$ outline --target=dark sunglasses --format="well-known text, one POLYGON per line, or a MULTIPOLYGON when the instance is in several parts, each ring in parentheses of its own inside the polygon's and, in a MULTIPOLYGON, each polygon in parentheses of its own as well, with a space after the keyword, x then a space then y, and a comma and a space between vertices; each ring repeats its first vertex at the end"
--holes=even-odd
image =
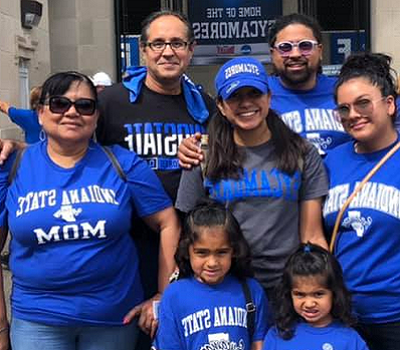
POLYGON ((49 108, 52 113, 62 114, 68 111, 73 104, 77 112, 82 115, 93 115, 96 110, 96 101, 92 99, 86 98, 82 98, 75 100, 77 101, 72 101, 68 98, 63 96, 52 96, 44 103, 49 105, 49 108))
POLYGON ((315 46, 317 46, 320 44, 316 41, 310 40, 302 40, 298 42, 294 42, 286 41, 277 43, 274 47, 279 53, 282 57, 288 57, 295 47, 297 47, 302 56, 310 56, 315 46))

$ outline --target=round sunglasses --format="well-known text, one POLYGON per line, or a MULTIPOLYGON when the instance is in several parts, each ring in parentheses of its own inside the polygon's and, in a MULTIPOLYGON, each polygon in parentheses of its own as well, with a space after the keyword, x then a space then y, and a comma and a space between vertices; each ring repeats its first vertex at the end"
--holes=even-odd
POLYGON ((317 41, 305 39, 298 42, 294 42, 286 41, 277 43, 273 48, 277 50, 279 54, 283 57, 289 57, 294 48, 298 48, 299 52, 304 56, 310 56, 315 47, 319 45, 317 41))
POLYGON ((334 115, 338 121, 343 123, 349 119, 352 106, 356 113, 362 116, 368 116, 372 114, 374 109, 374 103, 379 102, 386 99, 387 95, 378 99, 372 100, 364 98, 357 100, 351 104, 343 104, 334 109, 334 115))
POLYGON ((77 99, 76 101, 72 101, 68 98, 64 96, 52 96, 44 103, 49 105, 49 108, 52 113, 62 114, 68 111, 73 104, 78 113, 82 115, 93 115, 96 110, 96 102, 94 99, 84 98, 77 99))

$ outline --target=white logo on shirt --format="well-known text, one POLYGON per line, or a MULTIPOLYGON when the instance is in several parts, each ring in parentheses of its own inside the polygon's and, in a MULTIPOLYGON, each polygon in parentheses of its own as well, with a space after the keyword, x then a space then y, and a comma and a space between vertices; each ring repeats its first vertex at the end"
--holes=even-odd
POLYGON ((372 218, 371 217, 367 217, 367 218, 361 216, 361 212, 359 211, 349 211, 347 216, 344 220, 342 225, 347 228, 352 227, 352 228, 356 233, 358 237, 362 237, 372 222, 372 218))
POLYGON ((81 208, 75 209, 71 206, 73 205, 62 205, 60 209, 56 212, 54 213, 54 217, 58 218, 62 218, 64 221, 69 222, 75 222, 76 220, 76 216, 78 216, 82 211, 82 209, 81 208))
POLYGON ((329 343, 324 343, 322 347, 322 350, 334 350, 333 346, 329 343))

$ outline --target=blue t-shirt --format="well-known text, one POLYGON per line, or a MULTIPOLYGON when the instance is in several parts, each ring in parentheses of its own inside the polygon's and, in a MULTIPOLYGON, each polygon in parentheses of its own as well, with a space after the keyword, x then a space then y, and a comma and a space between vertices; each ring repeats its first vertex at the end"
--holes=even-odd
POLYGON ((251 341, 247 326, 247 315, 245 298, 241 284, 235 277, 228 275, 220 284, 210 285, 202 283, 193 278, 186 278, 173 283, 166 289, 161 301, 159 313, 159 325, 153 349, 168 350, 228 349, 250 349, 252 342, 264 340, 267 329, 268 310, 266 298, 262 287, 253 279, 247 279, 248 284, 256 310, 254 333, 251 341))
MULTIPOLYGON (((346 285, 352 293, 355 311, 362 322, 371 323, 400 322, 400 179, 399 175, 400 151, 397 151, 377 172, 350 203, 344 214, 340 224, 335 253, 343 269, 346 285)), ((354 151, 353 141, 338 147, 326 157, 325 162, 330 180, 330 189, 324 205, 323 212, 327 232, 332 232, 337 215, 345 201, 366 175, 388 151, 390 147, 377 152, 358 154, 354 151)))
POLYGON ((280 337, 276 328, 274 327, 269 330, 264 341, 263 350, 301 350, 305 349, 310 350, 368 350, 367 346, 363 340, 355 330, 342 324, 337 322, 334 322, 325 327, 313 327, 305 323, 299 323, 296 328, 294 337, 286 341, 280 337))
POLYGON ((13 123, 17 124, 19 126, 24 130, 25 134, 25 139, 28 144, 31 144, 39 141, 39 136, 41 129, 41 127, 38 121, 38 116, 36 110, 26 109, 18 109, 14 107, 10 107, 8 110, 8 114, 13 123))
POLYGON ((268 78, 268 82, 271 92, 271 108, 278 112, 281 116, 282 120, 294 131, 298 133, 316 146, 320 154, 324 155, 338 145, 350 140, 350 136, 345 132, 343 127, 339 121, 333 116, 333 110, 336 106, 334 100, 334 86, 337 79, 320 74, 317 77, 317 84, 313 89, 304 91, 302 90, 294 90, 284 87, 278 77, 272 76, 268 78))
POLYGON ((171 202, 163 190, 158 178, 136 154, 116 146, 111 148, 125 173, 128 181, 123 181, 100 146, 91 142, 86 154, 74 167, 66 169, 55 164, 47 154, 47 142, 39 142, 27 148, 21 160, 18 171, 10 186, 6 180, 15 157, 10 158, 0 170, 0 224, 4 229, 8 221, 12 235, 10 246, 10 266, 13 276, 12 313, 14 317, 30 321, 53 325, 121 325, 126 313, 143 299, 139 274, 136 248, 130 236, 131 218, 133 213, 142 217, 150 215, 171 206, 171 202))

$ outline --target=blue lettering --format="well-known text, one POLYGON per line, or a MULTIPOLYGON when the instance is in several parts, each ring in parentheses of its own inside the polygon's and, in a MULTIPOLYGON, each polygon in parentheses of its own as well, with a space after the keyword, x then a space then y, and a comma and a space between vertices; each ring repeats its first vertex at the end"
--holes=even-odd
POLYGON ((144 133, 147 134, 152 134, 153 132, 153 128, 151 123, 145 123, 144 126, 144 133))
POLYGON ((167 134, 176 134, 176 125, 171 123, 166 123, 164 126, 164 133, 167 134))

